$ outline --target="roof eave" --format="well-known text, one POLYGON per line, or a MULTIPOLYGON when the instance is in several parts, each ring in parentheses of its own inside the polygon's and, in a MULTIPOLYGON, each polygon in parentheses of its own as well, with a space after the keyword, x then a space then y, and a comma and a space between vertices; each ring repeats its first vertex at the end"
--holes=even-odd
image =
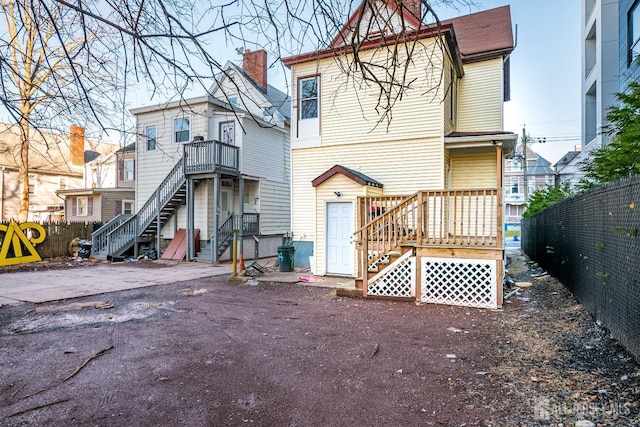
MULTIPOLYGON (((399 43, 405 43, 439 36, 452 37, 453 27, 451 24, 444 24, 440 26, 430 27, 424 26, 419 32, 407 34, 399 39, 392 38, 380 39, 375 39, 362 43, 359 48, 359 52, 379 47, 390 46, 399 43)), ((282 59, 283 64, 289 68, 293 65, 323 59, 334 57, 345 54, 352 53, 356 46, 352 45, 343 45, 326 49, 301 54, 288 57, 282 59)))

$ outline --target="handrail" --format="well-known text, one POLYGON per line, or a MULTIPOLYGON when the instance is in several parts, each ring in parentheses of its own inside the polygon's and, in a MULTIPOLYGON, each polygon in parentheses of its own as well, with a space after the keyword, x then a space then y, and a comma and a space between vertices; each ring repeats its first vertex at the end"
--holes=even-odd
POLYGON ((238 215, 234 215, 234 229, 238 230, 242 230, 242 235, 250 235, 259 233, 259 213, 244 213, 242 216, 238 215))
POLYGON ((358 243, 362 245, 363 256, 362 261, 368 267, 374 264, 389 252, 400 247, 402 243, 411 240, 415 240, 418 228, 417 205, 419 193, 415 193, 399 202, 389 209, 384 211, 377 209, 373 211, 364 203, 360 204, 361 209, 360 218, 367 223, 354 233, 358 238, 358 243))
POLYGON ((453 189, 420 191, 402 200, 397 197, 359 197, 359 224, 363 224, 354 234, 362 252, 360 265, 367 269, 389 253, 408 243, 425 246, 489 247, 502 248, 501 235, 502 219, 500 188, 482 188, 480 189, 453 189))
POLYGON ((186 158, 185 169, 186 174, 192 174, 214 172, 218 172, 236 175, 239 173, 239 147, 218 141, 194 141, 183 145, 184 157, 186 158))
POLYGON ((107 234, 109 233, 119 226, 124 222, 133 216, 132 214, 119 214, 110 220, 105 224, 96 230, 91 234, 92 246, 92 252, 97 253, 101 251, 107 247, 107 234))

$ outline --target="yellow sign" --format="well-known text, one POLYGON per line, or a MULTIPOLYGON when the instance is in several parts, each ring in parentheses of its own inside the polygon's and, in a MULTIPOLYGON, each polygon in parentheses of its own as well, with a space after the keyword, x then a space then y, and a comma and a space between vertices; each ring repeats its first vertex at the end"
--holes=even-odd
POLYGON ((35 249, 35 245, 43 242, 46 236, 44 228, 39 224, 32 222, 27 222, 19 225, 12 219, 8 225, 4 225, 0 224, 0 234, 4 232, 4 236, 1 236, 0 257, 0 266, 4 266, 25 263, 41 261, 42 259, 35 249), (28 237, 28 235, 35 232, 37 236, 32 236, 28 237))

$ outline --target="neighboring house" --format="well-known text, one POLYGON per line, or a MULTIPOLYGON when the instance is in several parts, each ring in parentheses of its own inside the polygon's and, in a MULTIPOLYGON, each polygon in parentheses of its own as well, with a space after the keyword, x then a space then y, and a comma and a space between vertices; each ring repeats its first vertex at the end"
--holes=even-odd
POLYGON ((83 172, 83 186, 57 191, 58 195, 64 198, 65 212, 64 220, 69 222, 76 221, 90 221, 104 223, 121 214, 135 214, 135 144, 131 144, 114 152, 100 156, 91 162, 85 164, 83 172))
POLYGON ((254 247, 259 244, 259 256, 275 255, 290 229, 290 163, 289 124, 290 104, 287 95, 267 84, 267 57, 265 51, 244 52, 242 68, 228 62, 207 95, 160 105, 138 108, 131 111, 135 116, 138 136, 136 152, 136 214, 129 218, 116 217, 102 233, 93 236, 94 256, 120 255, 129 251, 137 254, 140 244, 164 249, 174 237, 182 238, 181 229, 187 229, 183 253, 187 260, 202 260, 210 262, 229 258, 234 229, 238 230, 245 257, 254 257, 254 247))
MULTIPOLYGON (((84 129, 76 126, 71 126, 70 135, 57 134, 32 130, 29 155, 29 209, 28 220, 37 222, 62 220, 64 216, 64 200, 57 195, 58 191, 70 188, 77 188, 83 185, 83 168, 86 162, 92 161, 100 155, 118 149, 113 145, 84 139, 84 129)), ((5 221, 18 218, 19 210, 19 184, 18 161, 20 153, 20 132, 18 127, 0 123, 0 220, 5 221)))
POLYGON ((564 154, 560 160, 558 160, 554 166, 556 173, 556 185, 563 185, 567 184, 572 188, 578 185, 581 175, 579 168, 581 167, 578 163, 573 161, 581 152, 581 146, 576 144, 574 151, 570 151, 564 154))
POLYGON ((391 297, 463 305, 494 307, 502 305, 503 245, 503 167, 505 157, 513 154, 517 135, 503 131, 503 103, 509 99, 509 57, 514 47, 509 6, 493 9, 441 22, 440 26, 423 24, 417 17, 421 16, 421 2, 404 2, 401 10, 394 2, 379 1, 363 2, 328 49, 283 59, 292 72, 293 101, 291 134, 292 158, 292 236, 296 244, 295 261, 298 266, 309 265, 315 274, 355 277, 358 289, 366 296, 391 297), (385 58, 399 58, 391 50, 395 39, 408 40, 395 52, 413 52, 404 83, 410 86, 392 107, 392 121, 380 125, 378 86, 363 82, 356 73, 345 73, 354 56, 346 41, 360 43, 360 58, 379 58, 379 69, 394 71, 385 58))
MULTIPOLYGON (((634 49, 639 50, 637 45, 621 46, 622 42, 627 40, 627 23, 632 17, 632 13, 624 14, 619 10, 618 0, 582 0, 582 69, 581 79, 582 115, 582 140, 580 152, 564 165, 562 181, 576 184, 584 175, 579 164, 588 158, 591 151, 608 144, 610 137, 601 131, 606 124, 606 116, 609 108, 616 103, 616 93, 626 88, 620 89, 620 77, 631 63, 634 49)), ((627 4, 626 13, 633 2, 626 0, 619 5, 627 4)), ((636 41, 640 34, 635 34, 636 41)))
POLYGON ((505 198, 505 227, 516 227, 520 225, 526 202, 525 191, 529 197, 534 192, 555 184, 555 170, 551 167, 551 163, 533 151, 531 148, 527 147, 526 163, 527 165, 527 178, 525 183, 524 153, 524 149, 523 145, 518 145, 514 158, 505 160, 505 178, 504 182, 505 198))

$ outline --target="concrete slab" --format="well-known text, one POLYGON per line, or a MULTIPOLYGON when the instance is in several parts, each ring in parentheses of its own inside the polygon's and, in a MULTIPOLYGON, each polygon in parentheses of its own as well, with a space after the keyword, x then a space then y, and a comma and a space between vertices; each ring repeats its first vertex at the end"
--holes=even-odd
POLYGON ((259 282, 270 282, 289 283, 310 286, 330 288, 355 288, 355 279, 351 278, 326 276, 324 277, 312 275, 307 272, 297 272, 267 272, 260 276, 256 277, 246 277, 246 279, 253 279, 259 282))
POLYGON ((231 263, 213 264, 193 263, 157 260, 153 262, 153 266, 136 266, 129 263, 121 263, 105 264, 84 268, 77 268, 43 271, 29 271, 0 274, 0 303, 5 304, 15 303, 19 301, 37 303, 80 297, 137 288, 185 281, 207 277, 225 275, 230 275, 232 271, 231 263))

